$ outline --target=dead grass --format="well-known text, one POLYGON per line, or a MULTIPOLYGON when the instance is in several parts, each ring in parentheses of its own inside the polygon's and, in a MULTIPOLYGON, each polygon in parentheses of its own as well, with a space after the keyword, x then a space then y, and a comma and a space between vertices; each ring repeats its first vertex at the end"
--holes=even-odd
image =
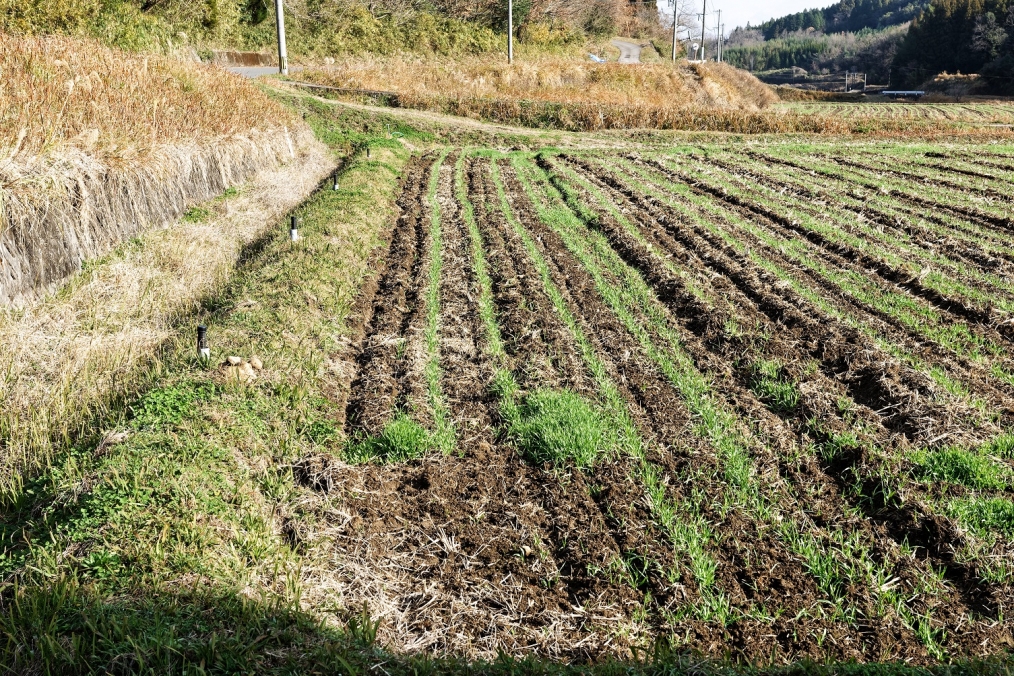
POLYGON ((254 128, 278 128, 295 123, 293 115, 246 80, 213 67, 152 55, 132 54, 104 47, 94 41, 57 37, 24 37, 0 33, 0 187, 4 181, 2 163, 21 157, 39 155, 69 145, 88 152, 94 159, 114 166, 138 161, 156 148, 167 145, 198 142, 225 137, 254 128))
POLYGON ((779 100, 769 88, 747 73, 723 64, 678 64, 664 63, 644 64, 634 67, 613 63, 595 64, 582 57, 528 57, 512 66, 489 58, 431 59, 366 57, 341 59, 331 67, 302 74, 301 78, 314 83, 346 88, 392 91, 414 100, 439 98, 517 100, 571 104, 680 108, 714 108, 755 111, 779 100))

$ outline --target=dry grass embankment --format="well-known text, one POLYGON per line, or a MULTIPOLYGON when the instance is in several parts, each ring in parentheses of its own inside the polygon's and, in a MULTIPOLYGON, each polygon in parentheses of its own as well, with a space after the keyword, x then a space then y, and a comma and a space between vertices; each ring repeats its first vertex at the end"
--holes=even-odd
POLYGON ((299 149, 316 143, 304 123, 250 83, 215 68, 154 56, 141 56, 108 49, 94 42, 55 37, 16 37, 0 33, 0 196, 3 206, 0 233, 0 304, 23 302, 49 290, 79 268, 85 260, 106 253, 113 245, 150 227, 171 223, 189 207, 294 158, 299 149))
POLYGON ((167 339, 170 329, 230 275, 245 247, 303 199, 335 165, 331 155, 300 118, 247 81, 215 68, 113 51, 91 42, 59 38, 16 38, 0 34, 0 301, 0 404, 6 412, 0 424, 0 493, 16 487, 23 472, 39 466, 53 451, 73 442, 135 386, 157 360, 158 346, 167 339), (87 261, 106 255, 126 239, 139 238, 73 277, 87 261), (60 293, 42 298, 62 283, 60 293), (193 207, 216 197, 209 207, 193 207))
POLYGON ((387 92, 395 96, 379 96, 381 101, 404 107, 527 127, 583 131, 618 129, 648 129, 728 132, 750 134, 806 133, 832 135, 912 136, 922 138, 956 134, 975 137, 1005 136, 1006 131, 947 119, 905 120, 883 115, 876 109, 857 107, 854 115, 840 115, 838 110, 799 110, 779 104, 779 93, 746 72, 725 64, 655 63, 637 65, 595 64, 574 56, 540 56, 532 54, 511 66, 478 58, 452 60, 366 57, 342 59, 332 66, 302 73, 300 80, 344 90, 330 95, 340 97, 357 96, 356 91, 387 92))
POLYGON ((22 160, 71 146, 88 152, 94 160, 119 164, 134 162, 161 147, 172 144, 209 142, 260 126, 279 128, 296 122, 291 113, 241 78, 227 76, 216 68, 153 55, 132 54, 103 47, 96 42, 57 37, 15 37, 0 32, 0 157, 22 160))
POLYGON ((331 66, 302 75, 316 83, 349 88, 395 91, 402 97, 498 98, 571 104, 716 107, 743 110, 758 110, 778 100, 768 87, 747 73, 722 64, 642 64, 636 68, 615 63, 595 64, 584 58, 552 57, 529 57, 510 66, 501 60, 477 57, 453 60, 441 59, 367 57, 343 59, 331 66))
POLYGON ((586 131, 599 129, 644 127, 667 128, 713 128, 739 124, 745 132, 758 125, 753 116, 778 99, 770 89, 745 72, 722 64, 652 63, 633 67, 614 63, 596 64, 579 57, 531 57, 512 66, 478 58, 451 60, 396 58, 347 58, 329 67, 304 73, 300 78, 316 84, 352 89, 396 92, 399 105, 520 125, 586 131))

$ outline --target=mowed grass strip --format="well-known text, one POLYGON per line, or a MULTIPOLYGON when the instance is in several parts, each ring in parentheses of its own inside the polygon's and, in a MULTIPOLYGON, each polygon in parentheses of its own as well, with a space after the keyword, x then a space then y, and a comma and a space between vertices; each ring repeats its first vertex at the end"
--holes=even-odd
MULTIPOLYGON (((789 548, 803 559, 832 606, 832 617, 854 624, 861 618, 848 599, 847 590, 856 586, 878 589, 876 613, 895 612, 932 652, 942 655, 941 633, 934 628, 931 614, 912 611, 911 600, 886 585, 892 576, 888 566, 876 562, 861 531, 820 532, 803 514, 797 513, 790 519, 780 518, 779 495, 764 491, 754 479, 747 448, 756 441, 739 432, 736 417, 711 399, 710 389, 688 355, 681 350, 679 338, 669 326, 663 310, 640 275, 623 262, 601 234, 584 226, 596 217, 567 185, 544 174, 540 177, 538 168, 515 155, 514 163, 542 220, 557 232, 595 280, 597 289, 651 357, 684 395, 689 406, 703 420, 701 434, 722 452, 733 447, 746 466, 748 486, 742 495, 749 499, 739 502, 761 523, 770 524, 789 548), (632 312, 635 307, 644 313, 653 333, 665 337, 667 345, 661 349, 654 345, 649 333, 632 312), (676 354, 684 371, 680 373, 671 359, 676 354), (707 426, 714 421, 721 421, 721 426, 707 426)), ((937 590, 935 578, 926 581, 917 595, 937 590)))

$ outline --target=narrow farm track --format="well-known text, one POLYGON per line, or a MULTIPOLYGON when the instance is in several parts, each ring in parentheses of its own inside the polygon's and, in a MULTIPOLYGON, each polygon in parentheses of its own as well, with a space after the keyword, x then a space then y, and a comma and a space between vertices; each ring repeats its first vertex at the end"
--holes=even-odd
POLYGON ((406 169, 398 212, 354 313, 359 323, 347 345, 343 424, 349 450, 308 459, 300 477, 336 501, 334 546, 362 576, 355 591, 383 620, 382 639, 396 648, 488 656, 526 652, 581 661, 626 653, 663 635, 702 654, 757 660, 930 660, 988 655, 1014 643, 1007 617, 1014 602, 1014 441, 1014 386, 1008 305, 1014 250, 1003 240, 1011 215, 998 195, 1001 167, 941 169, 920 155, 906 165, 866 156, 815 155, 836 170, 766 150, 739 160, 726 148, 678 155, 591 151, 502 154, 461 150, 415 158, 406 169), (587 460, 534 461, 518 433, 519 402, 544 393, 573 393, 620 433, 587 460), (412 457, 355 456, 356 444, 381 443, 404 418, 437 441, 412 457), (882 163, 897 183, 873 196, 832 200, 840 185, 872 191, 882 163), (927 195, 916 190, 934 170, 943 174, 927 195), (987 208, 973 205, 975 195, 997 199, 987 208))

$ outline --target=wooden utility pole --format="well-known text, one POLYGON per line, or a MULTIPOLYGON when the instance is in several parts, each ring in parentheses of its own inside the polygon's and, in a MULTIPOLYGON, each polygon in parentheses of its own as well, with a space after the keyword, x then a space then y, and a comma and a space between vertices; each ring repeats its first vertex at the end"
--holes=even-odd
POLYGON ((287 55, 285 33, 283 10, 283 0, 275 0, 277 37, 279 57, 279 70, 282 75, 288 75, 287 55))
POLYGON ((673 0, 673 8, 674 16, 673 14, 672 55, 672 60, 675 64, 677 57, 677 39, 678 17, 678 10, 677 6, 678 0, 673 0))
POLYGON ((700 52, 700 60, 703 61, 705 60, 706 48, 705 44, 706 18, 706 0, 704 0, 701 17, 702 23, 702 32, 700 52))
POLYGON ((719 63, 722 59, 722 34, 721 29, 722 25, 721 21, 721 17, 722 9, 717 10, 718 14, 718 21, 717 25, 719 32, 717 38, 717 56, 716 58, 719 63))
POLYGON ((513 0, 508 0, 508 60, 509 64, 513 64, 513 0))

